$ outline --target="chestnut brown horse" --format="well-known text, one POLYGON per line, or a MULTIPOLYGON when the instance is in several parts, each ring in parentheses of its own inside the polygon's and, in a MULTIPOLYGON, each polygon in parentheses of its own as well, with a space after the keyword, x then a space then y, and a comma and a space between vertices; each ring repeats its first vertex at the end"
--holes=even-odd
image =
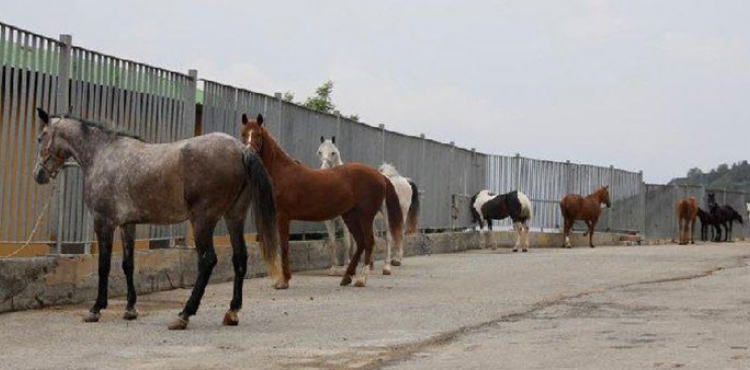
POLYGON ((594 249, 593 238, 594 230, 601 213, 601 204, 605 204, 609 208, 611 204, 608 190, 608 186, 603 186, 592 194, 585 197, 577 194, 568 194, 561 200, 560 205, 561 210, 564 220, 564 241, 563 248, 572 248, 569 237, 573 225, 576 220, 582 220, 587 224, 590 243, 590 247, 594 249))
POLYGON ((260 156, 273 181, 277 210, 277 223, 281 242, 283 275, 273 286, 277 289, 288 289, 291 272, 289 260, 289 238, 290 224, 291 220, 308 221, 325 221, 341 216, 358 246, 341 281, 341 286, 350 285, 360 258, 364 251, 364 265, 354 286, 364 287, 370 270, 374 263, 373 249, 374 243, 373 222, 385 199, 387 214, 386 219, 394 244, 399 247, 402 237, 403 217, 398 196, 392 183, 382 174, 375 169, 359 163, 348 163, 328 169, 312 169, 289 156, 280 146, 264 126, 262 114, 253 120, 243 114, 241 134, 243 142, 260 156))
POLYGON ((680 200, 677 205, 677 214, 679 221, 679 245, 694 244, 694 239, 693 237, 696 220, 698 213, 698 205, 696 199, 692 197, 680 200))

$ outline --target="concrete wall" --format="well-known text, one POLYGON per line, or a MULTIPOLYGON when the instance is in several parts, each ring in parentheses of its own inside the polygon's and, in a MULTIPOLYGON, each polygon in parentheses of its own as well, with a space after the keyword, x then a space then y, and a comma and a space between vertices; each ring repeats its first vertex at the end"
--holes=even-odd
MULTIPOLYGON (((24 310, 53 305, 79 303, 95 299, 97 287, 97 255, 63 255, 27 258, 0 259, 0 312, 24 310)), ((188 287, 194 283, 197 271, 195 254, 193 248, 173 248, 144 251, 136 253, 135 284, 139 294, 188 287)), ((409 236, 405 243, 405 252, 407 256, 458 252, 480 248, 481 235, 476 232, 460 232, 409 236)), ((328 245, 321 241, 291 242, 291 264, 296 271, 328 268, 330 262, 328 245)), ((231 261, 231 246, 216 246, 219 262, 212 276, 213 282, 230 280, 233 276, 231 261)), ((124 277, 120 267, 121 261, 119 256, 113 257, 110 281, 110 297, 124 296, 126 291, 124 277)), ((558 247, 563 243, 561 234, 532 233, 531 238, 532 247, 558 247)), ((249 276, 254 277, 263 276, 267 272, 255 244, 250 244, 250 261, 249 276)), ((621 243, 622 235, 596 232, 594 241, 598 245, 616 245, 621 243)), ((497 232, 493 239, 501 246, 511 246, 515 237, 509 232, 497 232)), ((575 246, 586 246, 587 242, 579 233, 571 238, 575 246)), ((383 259, 383 247, 378 247, 377 260, 383 259)))

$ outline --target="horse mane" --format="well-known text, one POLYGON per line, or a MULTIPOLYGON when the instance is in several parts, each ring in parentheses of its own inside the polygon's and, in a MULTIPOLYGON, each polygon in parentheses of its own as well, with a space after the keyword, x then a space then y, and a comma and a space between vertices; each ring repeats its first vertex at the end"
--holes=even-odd
POLYGON ((49 117, 52 118, 67 119, 74 120, 80 123, 85 132, 87 129, 92 128, 97 129, 101 131, 106 134, 111 135, 118 137, 125 137, 135 139, 139 141, 146 142, 143 138, 138 135, 123 130, 115 129, 109 127, 105 124, 103 122, 86 120, 79 117, 65 114, 67 115, 58 116, 56 115, 49 117))

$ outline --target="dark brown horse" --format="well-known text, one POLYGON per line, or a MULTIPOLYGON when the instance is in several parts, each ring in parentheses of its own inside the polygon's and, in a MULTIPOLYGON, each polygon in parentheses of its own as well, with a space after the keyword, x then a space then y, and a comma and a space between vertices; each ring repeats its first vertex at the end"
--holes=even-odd
POLYGON ((102 124, 66 116, 50 116, 40 108, 38 112, 42 125, 38 140, 39 146, 34 178, 37 183, 46 184, 58 174, 67 159, 76 160, 84 173, 84 203, 93 216, 93 226, 100 247, 98 261, 98 296, 84 321, 97 323, 108 304, 108 282, 114 233, 120 227, 124 246, 122 266, 126 277, 127 302, 124 320, 137 319, 135 286, 133 281, 135 232, 137 224, 171 224, 190 219, 194 233, 198 264, 198 273, 192 293, 183 310, 170 325, 169 329, 185 329, 191 316, 196 314, 217 259, 213 243, 214 228, 220 219, 225 219, 233 249, 234 289, 230 307, 224 318, 224 325, 237 325, 242 301, 243 280, 247 271, 248 252, 243 236, 243 227, 248 211, 252 209, 256 228, 262 237, 261 250, 273 276, 277 271, 276 214, 271 180, 260 158, 236 139, 224 134, 210 134, 171 143, 157 144, 147 143, 132 135, 106 128, 102 124))
POLYGON ((373 222, 385 199, 387 214, 386 218, 394 244, 399 247, 402 238, 403 216, 395 188, 387 178, 375 169, 358 163, 348 163, 328 169, 311 169, 285 153, 272 136, 264 127, 262 114, 255 119, 250 119, 243 114, 241 131, 242 141, 260 156, 273 181, 276 200, 279 234, 281 240, 283 276, 273 285, 277 289, 288 289, 291 272, 289 260, 289 240, 290 224, 292 220, 309 221, 325 221, 341 216, 357 244, 356 250, 341 281, 341 286, 350 285, 360 258, 364 252, 364 266, 354 286, 364 287, 370 270, 374 264, 373 255, 374 241, 373 222))
POLYGON ((569 237, 573 225, 576 220, 583 220, 587 225, 588 229, 587 233, 590 240, 590 247, 594 249, 593 238, 594 230, 601 213, 601 204, 605 204, 609 208, 611 204, 608 190, 608 186, 603 186, 592 194, 585 197, 577 194, 568 194, 561 200, 560 205, 561 210, 564 220, 564 241, 563 248, 572 248, 569 237))
POLYGON ((692 197, 680 200, 677 205, 677 214, 679 221, 679 245, 694 244, 694 237, 693 237, 696 220, 698 213, 698 205, 696 199, 692 197))

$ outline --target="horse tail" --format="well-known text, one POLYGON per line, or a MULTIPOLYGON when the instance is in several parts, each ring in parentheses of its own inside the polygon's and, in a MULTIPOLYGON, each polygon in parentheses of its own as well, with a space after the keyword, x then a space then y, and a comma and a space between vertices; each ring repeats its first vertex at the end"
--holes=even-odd
POLYGON ((420 198, 418 189, 417 184, 410 180, 409 181, 412 191, 411 201, 407 216, 407 233, 412 234, 416 233, 418 230, 418 218, 420 210, 420 198))
POLYGON ((262 256, 266 263, 268 268, 269 275, 276 277, 280 275, 280 268, 277 262, 278 250, 278 235, 274 191, 270 177, 260 158, 245 147, 242 152, 242 158, 244 167, 245 167, 251 194, 251 208, 253 219, 258 235, 258 241, 260 245, 262 256))
POLYGON ((521 217, 527 220, 531 219, 533 215, 532 204, 528 197, 522 192, 518 191, 517 194, 518 199, 521 205, 521 217))
POLYGON ((398 196, 394 186, 386 176, 382 176, 385 180, 386 184, 385 202, 388 220, 388 225, 390 229, 391 236, 395 244, 396 245, 400 245, 402 238, 403 223, 404 224, 402 211, 398 196))
POLYGON ((469 204, 470 211, 472 216, 472 221, 477 224, 480 225, 480 229, 482 224, 481 223, 482 219, 480 214, 477 211, 474 205, 478 196, 479 193, 478 193, 471 197, 469 204))

